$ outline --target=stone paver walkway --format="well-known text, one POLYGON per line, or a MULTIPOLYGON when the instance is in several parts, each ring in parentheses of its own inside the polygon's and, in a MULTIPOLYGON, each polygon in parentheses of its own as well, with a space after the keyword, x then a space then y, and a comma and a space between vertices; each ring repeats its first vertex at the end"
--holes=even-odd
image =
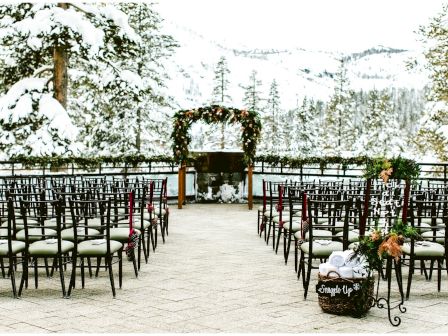
POLYGON ((448 299, 447 276, 443 275, 442 291, 437 293, 435 281, 428 283, 419 274, 413 289, 411 300, 406 303, 407 313, 401 314, 402 324, 397 328, 389 324, 386 311, 373 308, 366 317, 360 319, 324 314, 319 307, 314 289, 315 281, 311 283, 309 298, 304 302, 301 282, 297 282, 292 261, 285 267, 282 254, 277 255, 256 234, 256 210, 248 211, 246 205, 188 205, 181 210, 172 209, 170 220, 170 233, 166 243, 160 244, 156 252, 151 254, 149 264, 143 265, 138 280, 134 277, 130 262, 125 262, 123 289, 117 291, 116 299, 112 298, 107 275, 103 271, 99 278, 86 279, 86 289, 75 288, 71 299, 61 299, 59 278, 48 279, 41 275, 39 290, 32 286, 24 292, 21 299, 13 300, 9 293, 9 280, 0 278, 0 332, 118 332, 141 333, 176 332, 264 332, 306 333, 363 332, 379 333, 400 332, 424 333, 431 332, 448 332, 448 299))

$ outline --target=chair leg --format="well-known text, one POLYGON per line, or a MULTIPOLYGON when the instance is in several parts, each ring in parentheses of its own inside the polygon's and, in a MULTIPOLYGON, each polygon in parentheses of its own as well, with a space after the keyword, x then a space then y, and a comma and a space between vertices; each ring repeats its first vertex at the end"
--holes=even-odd
POLYGON ((85 273, 84 266, 85 268, 84 259, 82 256, 80 260, 81 277, 81 283, 83 290, 85 287, 85 273))
POLYGON ((412 278, 414 271, 414 265, 415 261, 413 257, 411 256, 410 255, 409 264, 409 270, 407 287, 406 294, 406 300, 410 299, 409 298, 410 290, 411 286, 412 278))
POLYGON ((57 260, 58 260, 58 264, 60 276, 62 290, 63 296, 64 298, 66 295, 65 282, 64 273, 64 269, 62 260, 62 256, 60 255, 57 260))
POLYGON ((282 231, 284 235, 284 230, 283 228, 279 226, 278 231, 277 239, 276 242, 275 247, 275 251, 276 255, 278 253, 278 249, 281 236, 282 236, 282 231))
POLYGON ((156 247, 157 249, 158 239, 158 227, 156 224, 154 227, 154 240, 153 249, 155 252, 156 247))
POLYGON ((11 255, 9 258, 9 271, 11 282, 12 289, 14 298, 17 298, 17 292, 15 278, 14 264, 13 259, 14 259, 11 255))
POLYGON ((160 226, 160 230, 162 238, 162 241, 164 245, 165 243, 165 236, 163 224, 163 217, 162 217, 159 222, 160 226))
POLYGON ((135 255, 135 251, 132 251, 132 260, 134 271, 136 278, 138 278, 138 268, 136 259, 135 255))
MULTIPOLYGON (((20 297, 23 289, 24 284, 26 283, 26 284, 28 283, 28 257, 25 253, 22 257, 22 268, 23 268, 22 272, 22 276, 19 289, 18 296, 19 297, 20 297)), ((27 285, 26 285, 26 289, 27 287, 27 285)))
POLYGON ((36 257, 32 258, 34 259, 34 269, 35 285, 36 290, 38 287, 38 258, 36 257))
POLYGON ((259 236, 260 232, 260 211, 258 211, 257 214, 257 233, 259 236))
POLYGON ((438 292, 440 292, 441 288, 441 274, 442 264, 440 259, 437 260, 438 270, 437 274, 438 276, 438 292))
POLYGON ((121 290, 122 286, 122 254, 123 250, 121 248, 118 252, 119 262, 119 287, 121 290))
POLYGON ((3 258, 0 258, 0 264, 2 277, 5 278, 6 274, 5 275, 4 262, 3 258))
POLYGON ((397 261, 394 260, 394 265, 396 277, 397 282, 402 303, 404 300, 404 296, 402 278, 402 267, 401 259, 400 259, 397 261))
POLYGON ((307 297, 310 280, 312 266, 312 262, 311 255, 308 259, 307 266, 306 278, 303 278, 304 290, 304 299, 306 300, 307 297))
POLYGON ((298 272, 298 242, 296 238, 294 240, 294 253, 295 261, 294 259, 295 263, 295 272, 298 272))
POLYGON ((138 270, 140 270, 141 262, 141 260, 142 240, 144 240, 144 236, 142 235, 144 235, 143 230, 140 236, 139 235, 138 246, 138 250, 137 248, 138 256, 138 270))
POLYGON ((67 298, 69 298, 71 294, 72 289, 75 287, 76 271, 77 258, 76 255, 73 257, 72 264, 72 269, 68 291, 66 297, 67 298))
POLYGON ((116 295, 115 289, 114 282, 114 281, 112 265, 112 258, 111 256, 107 256, 105 259, 106 267, 108 268, 112 292, 113 294, 114 299, 116 295))
POLYGON ((101 259, 101 257, 97 257, 97 263, 96 268, 95 277, 98 277, 101 264, 102 257, 101 259))
POLYGON ((269 243, 271 232, 271 228, 273 224, 271 219, 270 218, 268 226, 267 235, 265 238, 266 244, 269 245, 269 243))

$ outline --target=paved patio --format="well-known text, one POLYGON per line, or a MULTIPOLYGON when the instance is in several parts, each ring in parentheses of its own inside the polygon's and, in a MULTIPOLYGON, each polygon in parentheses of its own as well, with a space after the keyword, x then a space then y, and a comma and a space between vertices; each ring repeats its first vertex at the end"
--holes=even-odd
POLYGON ((173 207, 170 216, 170 233, 166 243, 160 244, 156 252, 151 254, 149 264, 143 264, 138 280, 134 276, 130 262, 125 261, 123 289, 117 291, 116 299, 112 298, 107 275, 103 271, 99 278, 86 279, 86 289, 75 288, 71 299, 62 299, 58 277, 51 279, 41 276, 39 290, 32 285, 23 294, 21 299, 11 299, 8 279, 0 279, 0 332, 53 332, 74 333, 81 332, 148 333, 171 332, 254 332, 313 333, 356 332, 385 333, 394 332, 427 333, 448 332, 448 296, 447 275, 443 274, 442 292, 437 293, 435 280, 429 283, 417 274, 410 300, 405 303, 407 310, 402 316, 402 324, 395 328, 388 323, 386 311, 373 308, 366 317, 360 319, 324 314, 317 303, 317 294, 313 291, 315 281, 311 283, 308 299, 304 302, 301 282, 297 281, 292 261, 285 267, 282 254, 277 255, 256 234, 256 210, 248 211, 246 205, 198 204, 185 206, 181 211, 173 207))

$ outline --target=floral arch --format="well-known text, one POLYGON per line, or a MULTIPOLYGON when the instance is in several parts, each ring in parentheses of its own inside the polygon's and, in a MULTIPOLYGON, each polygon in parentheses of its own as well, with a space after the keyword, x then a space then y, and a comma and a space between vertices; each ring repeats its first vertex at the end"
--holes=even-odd
POLYGON ((257 144, 260 138, 261 124, 259 115, 256 111, 241 110, 234 108, 228 108, 217 105, 210 106, 187 110, 179 110, 173 117, 173 130, 171 136, 173 143, 172 147, 173 151, 174 159, 178 164, 188 160, 189 152, 188 148, 191 138, 188 133, 192 123, 201 120, 208 124, 221 122, 231 124, 239 122, 242 127, 242 131, 241 138, 243 146, 245 164, 253 165, 257 144))

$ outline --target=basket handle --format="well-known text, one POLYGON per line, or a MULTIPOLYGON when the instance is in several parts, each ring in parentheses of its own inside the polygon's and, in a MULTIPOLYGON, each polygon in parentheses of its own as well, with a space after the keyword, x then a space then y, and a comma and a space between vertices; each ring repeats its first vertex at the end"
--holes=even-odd
POLYGON ((333 273, 337 274, 340 279, 341 277, 341 275, 336 271, 332 270, 326 273, 328 274, 326 275, 328 278, 329 274, 333 273))
MULTIPOLYGON (((349 282, 353 283, 355 282, 351 279, 341 277, 341 275, 336 271, 332 270, 327 273, 327 277, 332 273, 333 273, 337 274, 339 278, 345 280, 349 282)), ((325 279, 327 280, 323 280, 326 281, 331 281, 331 279, 325 279)))

